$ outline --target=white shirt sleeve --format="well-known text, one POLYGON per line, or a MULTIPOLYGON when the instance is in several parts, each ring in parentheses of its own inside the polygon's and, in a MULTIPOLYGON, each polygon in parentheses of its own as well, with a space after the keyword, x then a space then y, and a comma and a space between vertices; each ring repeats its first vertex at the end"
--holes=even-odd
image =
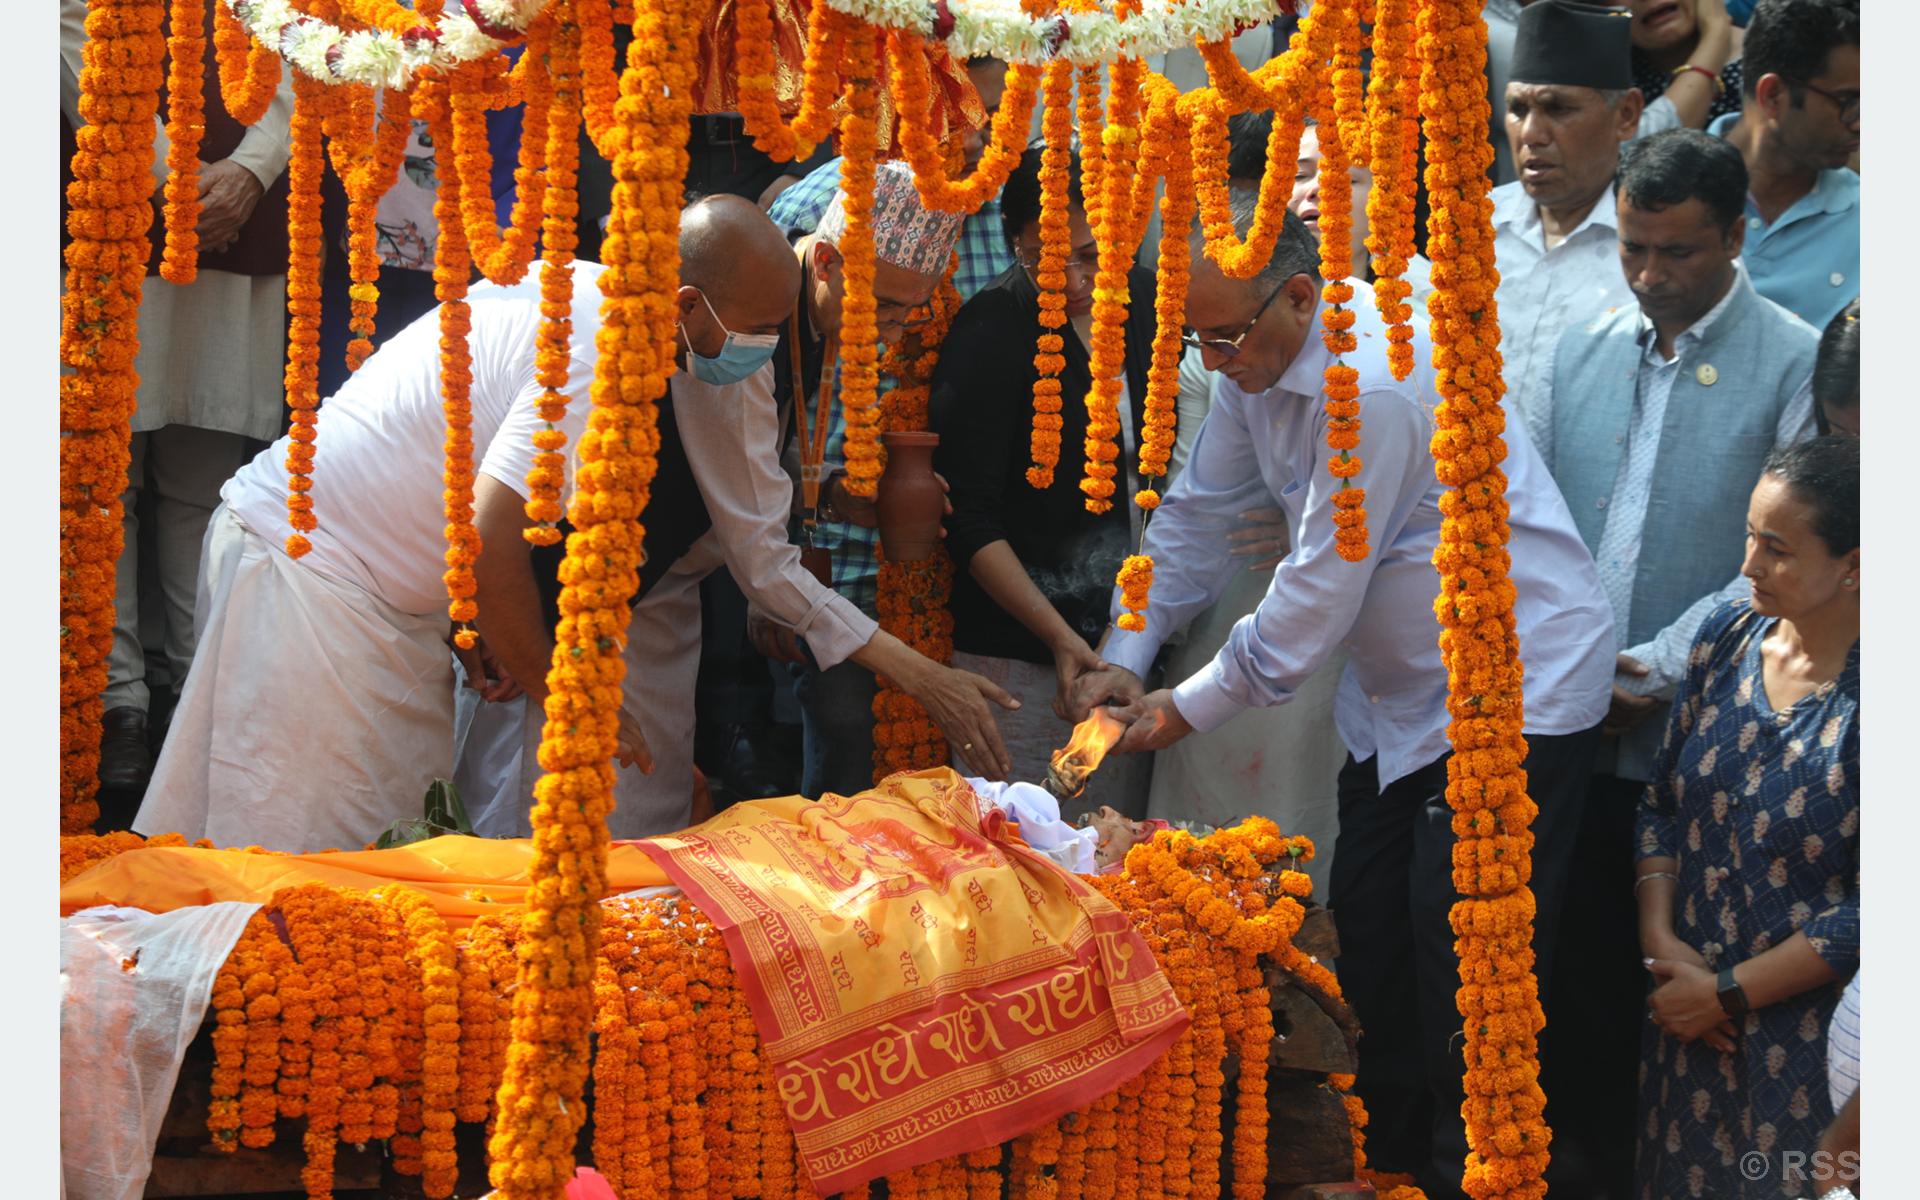
POLYGON ((1671 99, 1663 95, 1646 105, 1642 112, 1635 140, 1648 137, 1654 134, 1682 127, 1682 121, 1671 99))
POLYGON ((1383 547, 1391 546, 1432 479, 1431 426, 1423 410, 1395 391, 1375 390, 1361 392, 1363 470, 1353 483, 1366 488, 1372 550, 1366 562, 1350 563, 1337 555, 1332 498, 1341 483, 1326 470, 1326 459, 1316 452, 1295 549, 1277 566, 1267 593, 1252 615, 1237 622, 1211 663, 1173 689, 1173 704, 1198 731, 1214 729, 1244 709, 1284 704, 1350 632, 1364 603, 1383 547))
POLYGON ((290 155, 290 124, 294 103, 291 74, 292 68, 282 71, 280 84, 265 114, 247 130, 239 144, 229 157, 236 163, 248 169, 259 181, 263 188, 270 188, 286 168, 290 155))
MULTIPOLYGON (((1135 633, 1113 627, 1102 651, 1103 658, 1145 679, 1157 652, 1170 636, 1221 596, 1235 568, 1226 539, 1241 511, 1274 501, 1262 477, 1241 406, 1247 401, 1237 389, 1218 388, 1198 434, 1187 466, 1175 480, 1146 525, 1141 552, 1154 558, 1154 575, 1145 631, 1135 633)), ((1115 616, 1122 612, 1120 589, 1114 589, 1111 611, 1115 616)))
POLYGON ((801 564, 800 549, 787 539, 787 526, 793 487, 780 462, 778 411, 772 394, 773 371, 770 365, 735 385, 714 386, 686 377, 675 378, 675 415, 682 444, 711 520, 713 532, 733 578, 750 602, 773 620, 805 637, 819 665, 825 669, 849 658, 872 638, 879 625, 846 599, 823 585, 801 564))

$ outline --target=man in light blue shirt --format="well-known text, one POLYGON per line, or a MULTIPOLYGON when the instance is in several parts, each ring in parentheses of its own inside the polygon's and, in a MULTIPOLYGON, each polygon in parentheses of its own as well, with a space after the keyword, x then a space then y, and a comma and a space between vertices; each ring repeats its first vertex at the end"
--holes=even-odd
MULTIPOLYGON (((1117 751, 1153 750, 1219 725, 1244 708, 1284 704, 1337 646, 1350 654, 1335 706, 1336 725, 1351 754, 1339 779, 1340 832, 1331 869, 1331 899, 1342 920, 1341 984, 1368 1034, 1361 1044, 1358 1087, 1370 1110, 1369 1154, 1385 1170, 1414 1172, 1439 1195, 1456 1185, 1466 1146, 1461 1124, 1456 964, 1447 913, 1457 897, 1451 878, 1452 814, 1447 802, 1447 684, 1433 611, 1442 494, 1430 448, 1437 395, 1426 331, 1415 323, 1415 369, 1405 382, 1391 378, 1384 329, 1366 284, 1354 282, 1357 349, 1345 362, 1359 371, 1363 471, 1373 553, 1357 564, 1337 556, 1322 389, 1330 354, 1322 339, 1318 246, 1291 212, 1267 267, 1250 281, 1225 278, 1196 241, 1187 311, 1207 367, 1220 375, 1191 458, 1147 526, 1142 547, 1155 561, 1155 580, 1144 632, 1110 631, 1102 646, 1109 668, 1073 680, 1069 697, 1080 711, 1117 695, 1131 724, 1117 751), (1146 691, 1150 663, 1167 637, 1219 597, 1239 563, 1225 537, 1248 507, 1277 503, 1287 515, 1294 548, 1275 570, 1267 595, 1204 669, 1168 689, 1146 691)), ((1524 652, 1529 791, 1539 806, 1532 883, 1539 907, 1535 953, 1547 962, 1563 874, 1612 675, 1612 619, 1589 555, 1556 488, 1518 422, 1508 419, 1506 460, 1517 631, 1524 652)), ((1232 211, 1242 236, 1251 225, 1257 192, 1236 186, 1232 211)))
POLYGON ((1743 259, 1756 290, 1819 330, 1860 293, 1859 176, 1846 165, 1860 147, 1859 13, 1857 0, 1762 0, 1753 13, 1744 44, 1744 111, 1723 116, 1709 126, 1709 132, 1727 139, 1740 150, 1750 176, 1743 259))

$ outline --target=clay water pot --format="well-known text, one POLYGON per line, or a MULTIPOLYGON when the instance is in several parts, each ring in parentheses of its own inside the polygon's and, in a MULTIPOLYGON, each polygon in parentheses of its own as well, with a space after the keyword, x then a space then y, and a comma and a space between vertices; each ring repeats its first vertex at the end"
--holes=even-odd
POLYGON ((890 562, 917 562, 930 557, 939 543, 939 536, 945 508, 945 496, 932 467, 932 453, 940 438, 932 432, 886 432, 882 434, 888 461, 877 488, 876 505, 882 547, 890 562))

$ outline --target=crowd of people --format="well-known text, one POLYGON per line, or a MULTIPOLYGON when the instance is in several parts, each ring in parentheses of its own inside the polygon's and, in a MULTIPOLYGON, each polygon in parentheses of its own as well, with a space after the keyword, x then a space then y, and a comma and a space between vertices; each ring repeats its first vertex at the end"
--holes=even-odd
MULTIPOLYGON (((675 313, 680 365, 661 404, 659 463, 628 643, 613 835, 668 833, 740 797, 855 792, 872 785, 876 676, 923 703, 966 775, 1037 782, 1077 721, 1104 707, 1126 730, 1074 810, 1217 824, 1257 811, 1321 846, 1312 868, 1341 926, 1341 983, 1363 1026, 1358 1082, 1375 1166, 1415 1174, 1430 1197, 1457 1196, 1463 1157, 1447 697, 1432 611, 1443 492, 1429 448, 1439 394, 1424 322, 1415 320, 1415 370, 1395 380, 1369 287, 1364 169, 1353 170, 1358 385, 1372 554, 1355 564, 1335 554, 1322 392, 1319 129, 1305 130, 1283 229, 1265 268, 1246 280, 1222 274, 1193 230, 1151 228, 1132 274, 1120 410, 1122 496, 1135 491, 1160 238, 1190 238, 1192 258, 1172 479, 1151 519, 1131 503, 1090 514, 1078 488, 1097 250, 1074 162, 1069 172, 1060 468, 1043 488, 1028 481, 1040 293, 1042 150, 1032 143, 997 198, 967 217, 924 209, 904 165, 881 165, 872 209, 880 339, 914 344, 952 256, 961 299, 929 388, 953 579, 953 659, 932 661, 878 626, 875 506, 845 488, 838 405, 846 216, 837 158, 772 164, 722 115, 695 118, 675 313), (1145 629, 1120 629, 1115 571, 1136 550, 1156 563, 1145 629)), ((1487 0, 1514 616, 1523 657, 1535 931, 1554 1195, 1636 1198, 1813 1196, 1848 1178, 1750 1172, 1743 1154, 1857 1150, 1859 895, 1859 20, 1857 0, 1629 0, 1623 9, 1559 0, 1487 0)), ((471 289, 479 650, 452 649, 443 588, 438 330, 431 297, 433 148, 417 140, 381 210, 380 348, 349 377, 343 327, 331 327, 308 555, 289 558, 278 364, 284 351, 286 96, 246 130, 225 116, 209 69, 198 283, 148 282, 141 315, 140 393, 102 756, 103 825, 296 851, 363 845, 452 778, 480 835, 526 836, 558 599, 560 550, 522 541, 538 411, 539 282, 471 289)), ((597 248, 611 192, 584 179, 565 421, 570 446, 585 428, 599 317, 597 248)), ((1267 166, 1271 113, 1232 120, 1231 216, 1245 234, 1267 166)), ((63 0, 63 132, 75 127, 81 2, 63 0)), ((1235 39, 1249 67, 1282 50, 1305 5, 1235 39)), ((1006 65, 978 58, 966 70, 989 113, 999 104, 1006 65)), ((1153 63, 1184 87, 1205 83, 1190 54, 1153 63)), ((1421 307, 1434 287, 1418 254, 1405 274, 1421 307)), ((493 130, 505 163, 519 131, 504 117, 493 130)))

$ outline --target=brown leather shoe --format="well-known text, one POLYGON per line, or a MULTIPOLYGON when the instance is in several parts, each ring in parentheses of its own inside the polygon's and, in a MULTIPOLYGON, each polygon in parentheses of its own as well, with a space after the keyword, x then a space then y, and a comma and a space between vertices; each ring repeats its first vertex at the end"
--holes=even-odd
POLYGON ((104 712, 99 777, 102 787, 110 789, 141 790, 146 786, 152 772, 153 760, 148 743, 146 711, 132 706, 119 706, 104 712))

